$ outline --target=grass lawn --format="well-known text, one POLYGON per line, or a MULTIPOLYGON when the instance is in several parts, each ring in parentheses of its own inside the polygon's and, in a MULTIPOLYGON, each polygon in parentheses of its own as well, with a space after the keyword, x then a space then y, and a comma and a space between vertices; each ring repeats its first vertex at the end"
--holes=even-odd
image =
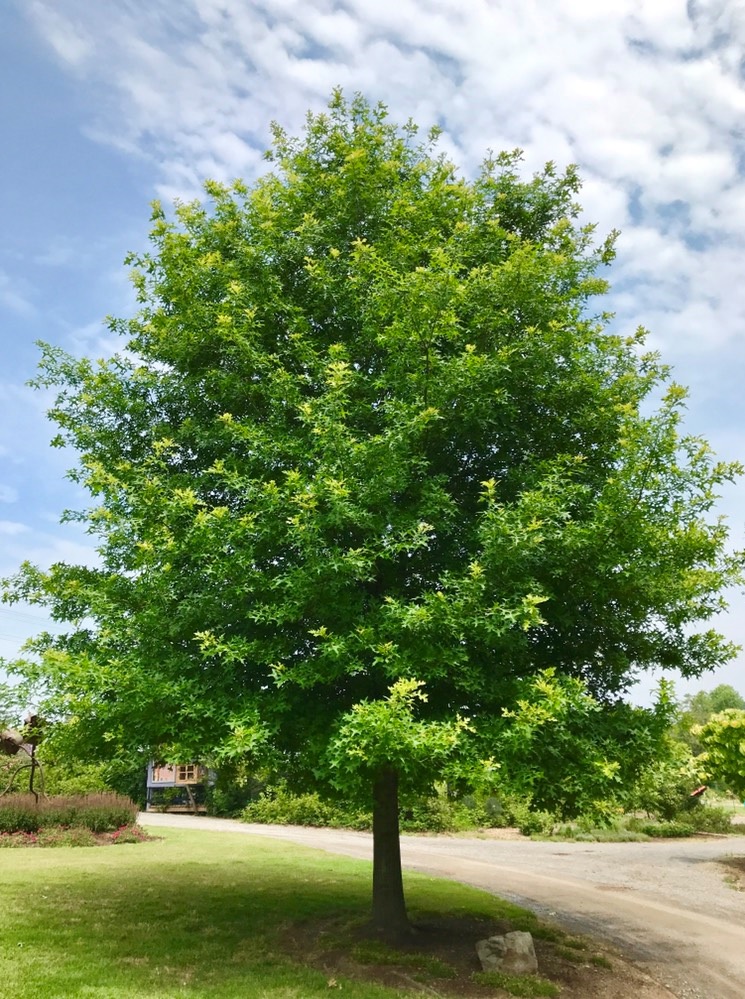
MULTIPOLYGON (((14 849, 0 851, 0 894, 3 926, 0 935, 0 978, 2 995, 19 999, 56 999, 68 996, 139 999, 187 996, 298 999, 332 993, 327 975, 282 954, 282 938, 294 928, 322 918, 343 927, 365 918, 369 907, 370 865, 272 841, 240 835, 162 829, 155 831, 164 838, 151 843, 100 848, 14 849)), ((409 903, 412 908, 468 912, 485 916, 498 914, 500 903, 488 895, 440 881, 409 878, 409 903)), ((345 994, 365 999, 397 994, 385 986, 339 981, 345 994)))
MULTIPOLYGON (((359 999, 382 999, 413 990, 442 996, 506 994, 471 979, 471 963, 452 968, 443 959, 453 942, 440 934, 440 945, 426 953, 397 956, 375 941, 365 940, 360 931, 369 911, 370 864, 247 835, 161 829, 161 840, 137 845, 42 849, 8 849, 0 851, 0 994, 15 999, 57 999, 80 996, 103 999, 161 999, 184 996, 253 999, 308 999, 337 992, 359 999), (372 982, 363 981, 371 965, 377 966, 372 982)), ((475 961, 474 943, 482 936, 512 928, 531 929, 545 949, 544 959, 574 972, 579 962, 597 976, 608 963, 584 950, 586 945, 558 931, 541 927, 533 915, 485 893, 445 881, 412 874, 405 881, 411 917, 424 922, 444 915, 468 929, 468 963, 475 961)), ((543 979, 511 983, 514 995, 555 995, 559 990, 543 979)))

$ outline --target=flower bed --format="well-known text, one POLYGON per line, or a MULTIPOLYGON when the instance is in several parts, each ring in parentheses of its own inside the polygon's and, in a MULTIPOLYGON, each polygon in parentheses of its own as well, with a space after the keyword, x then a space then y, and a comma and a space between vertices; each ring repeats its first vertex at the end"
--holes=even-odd
POLYGON ((33 832, 20 831, 8 832, 0 832, 0 848, 84 847, 139 843, 154 839, 135 823, 121 826, 114 830, 95 832, 84 826, 70 826, 54 825, 42 827, 33 832))
POLYGON ((138 810, 136 804, 124 796, 113 794, 101 794, 58 796, 36 799, 30 794, 15 794, 0 797, 0 833, 37 833, 40 829, 54 826, 86 828, 93 833, 109 832, 135 823, 138 810))

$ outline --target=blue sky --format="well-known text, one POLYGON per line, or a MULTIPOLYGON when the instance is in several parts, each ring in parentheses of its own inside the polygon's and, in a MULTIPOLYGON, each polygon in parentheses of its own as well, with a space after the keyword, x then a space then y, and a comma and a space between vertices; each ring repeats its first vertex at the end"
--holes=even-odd
MULTIPOLYGON (((5 231, 0 253, 0 575, 10 573, 24 557, 42 565, 94 558, 89 540, 79 528, 59 525, 59 513, 84 501, 63 477, 70 458, 48 447, 47 398, 23 386, 34 373, 40 337, 81 355, 111 352, 101 319, 132 312, 133 301, 122 259, 145 243, 150 199, 195 196, 204 178, 256 177, 272 119, 297 132, 307 109, 321 110, 335 84, 386 101, 395 117, 444 126, 444 147, 468 174, 488 150, 523 147, 527 170, 549 160, 580 165, 586 215, 604 231, 622 229, 610 300, 619 330, 645 325, 679 381, 691 387, 687 430, 706 436, 722 459, 745 458, 745 143, 745 6, 727 0, 309 0, 7 0, 0 15, 0 200, 5 231)), ((0 607, 0 656, 10 657, 43 620, 36 609, 0 607)), ((741 483, 724 494, 720 507, 730 520, 733 547, 745 548, 745 489, 741 483)), ((745 693, 745 655, 716 674, 677 688, 682 692, 728 681, 745 693)), ((733 640, 745 643, 745 600, 733 593, 730 610, 717 624, 733 640)))

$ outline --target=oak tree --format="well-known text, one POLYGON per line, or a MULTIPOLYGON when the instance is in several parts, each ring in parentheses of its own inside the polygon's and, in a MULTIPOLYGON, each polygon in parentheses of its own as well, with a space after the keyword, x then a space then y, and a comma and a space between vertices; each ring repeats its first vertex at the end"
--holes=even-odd
POLYGON ((607 289, 599 270, 612 261, 614 236, 598 241, 576 203, 580 182, 574 168, 523 178, 518 152, 487 156, 477 177, 467 180, 437 148, 436 130, 421 140, 413 123, 397 128, 383 106, 335 93, 325 114, 310 115, 300 138, 274 127, 269 172, 253 183, 207 184, 205 200, 152 209, 151 251, 130 257, 140 310, 108 324, 116 353, 104 360, 76 359, 45 345, 37 386, 56 389, 57 444, 75 448, 80 460, 71 475, 93 497, 89 508, 75 514, 97 540, 101 560, 94 567, 58 564, 45 573, 27 564, 7 583, 6 598, 43 603, 68 630, 36 639, 23 668, 89 742, 231 761, 274 753, 291 778, 367 795, 374 806, 374 918, 387 930, 407 929, 398 850, 397 795, 459 768, 489 767, 488 720, 513 707, 522 682, 546 669, 582 681, 594 697, 613 701, 649 666, 696 675, 729 659, 733 649, 705 623, 722 605, 722 589, 739 577, 740 560, 726 552, 726 528, 712 513, 718 487, 740 469, 716 461, 705 441, 681 432, 685 394, 656 355, 644 350, 644 331, 619 336, 592 301, 607 289))

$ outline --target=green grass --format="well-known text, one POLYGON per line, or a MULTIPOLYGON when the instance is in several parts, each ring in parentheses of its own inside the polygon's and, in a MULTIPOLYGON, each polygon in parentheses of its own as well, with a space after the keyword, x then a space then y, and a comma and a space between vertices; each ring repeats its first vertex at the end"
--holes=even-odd
POLYGON ((613 966, 610 960, 603 955, 591 955, 588 962, 596 967, 608 970, 612 970, 613 966))
POLYGON ((428 972, 432 976, 440 978, 450 978, 455 977, 456 973, 454 969, 444 961, 430 955, 413 952, 405 952, 391 947, 380 941, 374 940, 369 940, 354 945, 350 951, 351 957, 360 963, 365 964, 402 966, 428 972))
MULTIPOLYGON (((18 999, 169 999, 175 997, 232 999, 305 999, 330 994, 329 977, 282 954, 282 934, 304 922, 331 920, 341 927, 361 924, 369 910, 370 864, 246 835, 157 829, 163 840, 111 848, 91 847, 1 851, 0 872, 3 922, 0 934, 0 979, 3 994, 18 999)), ((512 920, 516 928, 541 931, 534 915, 478 890, 420 875, 407 876, 407 899, 413 916, 442 913, 512 920)), ((380 985, 350 981, 334 975, 346 995, 360 999, 381 999, 402 993, 380 985)))
POLYGON ((495 971, 474 973, 473 978, 477 983, 506 991, 511 995, 528 999, 535 997, 554 997, 559 995, 560 989, 554 984, 537 976, 523 975, 512 975, 495 971))

